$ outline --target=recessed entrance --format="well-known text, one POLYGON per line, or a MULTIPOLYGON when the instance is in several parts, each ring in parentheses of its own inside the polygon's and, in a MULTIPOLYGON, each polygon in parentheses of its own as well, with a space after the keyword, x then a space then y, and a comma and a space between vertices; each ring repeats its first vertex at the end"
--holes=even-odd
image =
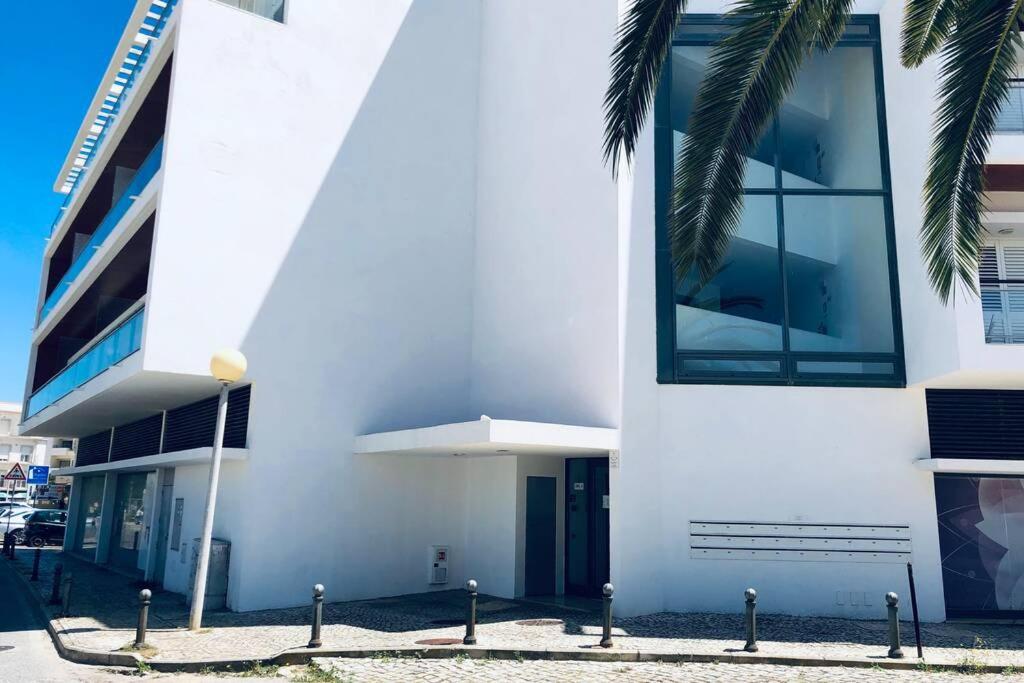
POLYGON ((599 596, 604 583, 609 581, 609 508, 609 467, 607 458, 572 458, 566 460, 566 527, 565 592, 572 595, 599 596))
POLYGON ((110 544, 109 563, 134 572, 138 572, 138 555, 143 540, 144 516, 143 501, 147 478, 147 473, 118 474, 110 544))

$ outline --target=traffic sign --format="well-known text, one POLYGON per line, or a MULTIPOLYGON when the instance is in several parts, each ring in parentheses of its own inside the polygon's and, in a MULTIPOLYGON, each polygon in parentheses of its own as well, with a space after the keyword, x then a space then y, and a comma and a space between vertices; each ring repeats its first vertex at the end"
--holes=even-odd
POLYGON ((18 482, 19 481, 25 481, 26 477, 25 473, 20 463, 15 463, 15 464, 4 477, 4 481, 18 482))
POLYGON ((48 484, 49 476, 49 466, 29 466, 27 484, 32 485, 44 485, 48 484))

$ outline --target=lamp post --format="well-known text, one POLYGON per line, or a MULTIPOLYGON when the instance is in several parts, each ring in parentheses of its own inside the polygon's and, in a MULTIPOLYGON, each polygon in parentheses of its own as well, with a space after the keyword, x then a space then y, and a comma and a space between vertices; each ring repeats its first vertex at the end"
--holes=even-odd
POLYGON ((201 627, 202 614, 204 605, 215 507, 216 501, 228 401, 229 385, 242 379, 248 365, 245 356, 237 350, 225 349, 214 354, 210 363, 211 374, 221 385, 206 504, 202 529, 189 623, 189 630, 196 631, 201 627))

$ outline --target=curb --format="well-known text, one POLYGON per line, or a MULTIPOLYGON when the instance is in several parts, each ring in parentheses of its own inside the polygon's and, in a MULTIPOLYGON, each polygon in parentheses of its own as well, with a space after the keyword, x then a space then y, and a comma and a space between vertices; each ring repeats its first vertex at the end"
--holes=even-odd
POLYGON ((73 647, 65 644, 54 624, 55 622, 64 630, 59 617, 51 617, 46 608, 46 603, 33 584, 18 569, 17 561, 7 560, 8 566, 21 584, 26 594, 31 597, 30 602, 37 615, 44 624, 49 635, 59 655, 64 659, 81 664, 105 666, 121 666, 134 668, 141 662, 145 660, 135 653, 119 652, 110 652, 73 647))
MULTIPOLYGON (((799 667, 872 668, 895 670, 916 670, 923 666, 932 671, 961 671, 962 665, 955 663, 931 663, 913 658, 895 660, 879 655, 877 660, 841 658, 820 658, 779 655, 745 654, 714 654, 607 649, 563 648, 536 650, 497 647, 461 646, 358 648, 289 648, 269 657, 192 661, 148 660, 136 653, 99 651, 66 645, 60 635, 63 625, 58 617, 50 617, 39 593, 13 562, 7 561, 9 566, 32 599, 34 609, 43 621, 59 655, 63 658, 79 664, 136 668, 143 662, 152 670, 163 673, 212 671, 216 672, 243 671, 254 664, 283 666, 307 664, 315 658, 361 659, 387 656, 398 659, 448 659, 461 656, 474 659, 571 661, 636 663, 643 662, 672 663, 717 663, 775 665, 799 667)), ((1008 665, 977 664, 970 669, 975 673, 1003 673, 1008 665)))

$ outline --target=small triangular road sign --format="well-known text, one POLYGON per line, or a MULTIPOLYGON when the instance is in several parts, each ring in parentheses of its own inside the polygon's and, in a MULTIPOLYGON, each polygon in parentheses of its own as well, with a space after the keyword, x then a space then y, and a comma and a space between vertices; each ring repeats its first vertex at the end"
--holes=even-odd
POLYGON ((26 475, 20 463, 15 463, 15 464, 4 477, 4 481, 22 481, 26 480, 26 475))

